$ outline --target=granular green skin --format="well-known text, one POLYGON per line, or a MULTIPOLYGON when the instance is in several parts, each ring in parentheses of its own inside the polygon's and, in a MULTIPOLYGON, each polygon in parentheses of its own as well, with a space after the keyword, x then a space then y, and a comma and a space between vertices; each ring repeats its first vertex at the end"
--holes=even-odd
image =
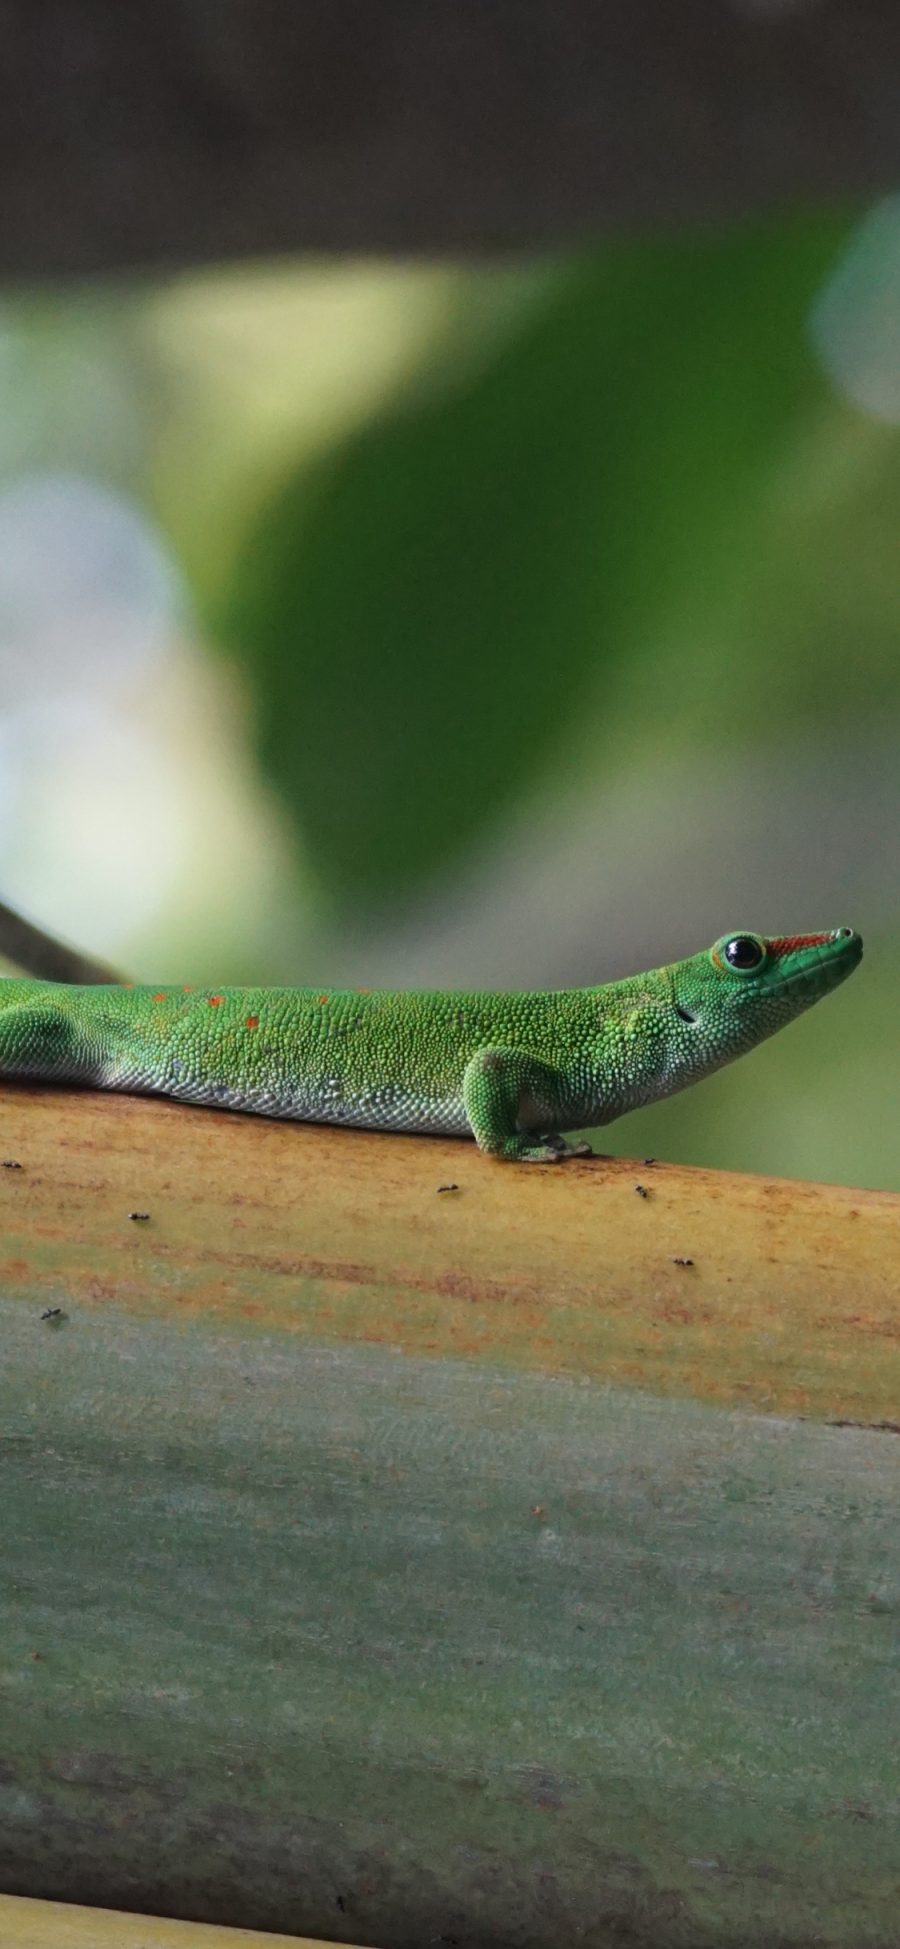
POLYGON ((392 1130, 474 1135, 481 1148, 501 1158, 547 1163, 589 1148, 565 1144, 564 1131, 600 1124, 702 1078, 774 1033, 845 978, 861 960, 862 939, 847 928, 799 938, 726 935, 712 948, 680 962, 603 986, 546 992, 380 992, 282 988, 86 987, 13 979, 0 985, 0 1074, 73 1082, 288 1118, 392 1130), (738 941, 743 958, 759 957, 755 966, 732 967, 726 954, 738 941))

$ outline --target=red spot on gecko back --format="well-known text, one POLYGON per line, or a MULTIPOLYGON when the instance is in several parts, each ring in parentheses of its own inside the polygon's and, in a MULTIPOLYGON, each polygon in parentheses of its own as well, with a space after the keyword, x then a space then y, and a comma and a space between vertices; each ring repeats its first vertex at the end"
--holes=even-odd
POLYGON ((366 995, 370 994, 371 990, 366 987, 358 987, 355 992, 360 995, 366 995))
POLYGON ((328 1004, 330 1000, 330 995, 323 993, 318 996, 318 1004, 328 1004))
POLYGON ((770 955, 777 958, 791 954, 804 948, 828 944, 832 937, 828 932, 814 935, 790 937, 781 937, 770 940, 768 944, 770 955))
POLYGON ((216 1007, 222 1004, 225 998, 220 994, 215 994, 208 997, 208 1002, 210 1006, 216 1007))
POLYGON ((183 985, 181 992, 187 994, 194 992, 194 988, 193 985, 183 985))
POLYGON ((250 1015, 245 1018, 244 1026, 248 1030, 254 1030, 258 1027, 259 1019, 257 1015, 250 1015))
POLYGON ((167 998, 166 992, 161 991, 160 992, 154 993, 151 999, 155 1003, 164 1002, 167 998))

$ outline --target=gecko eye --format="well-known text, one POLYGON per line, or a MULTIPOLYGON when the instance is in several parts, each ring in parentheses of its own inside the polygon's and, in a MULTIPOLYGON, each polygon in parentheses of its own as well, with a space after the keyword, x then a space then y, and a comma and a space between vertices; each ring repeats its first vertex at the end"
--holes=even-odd
POLYGON ((741 972, 748 972, 757 969, 765 958, 765 950, 758 940, 750 936, 737 936, 728 941, 723 950, 725 959, 731 967, 741 972))

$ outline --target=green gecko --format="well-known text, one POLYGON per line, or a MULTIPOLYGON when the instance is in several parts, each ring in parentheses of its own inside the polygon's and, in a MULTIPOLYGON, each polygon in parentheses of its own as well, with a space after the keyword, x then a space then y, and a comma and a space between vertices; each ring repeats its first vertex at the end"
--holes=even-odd
POLYGON ((0 982, 0 1075, 165 1095, 184 1101, 278 1117, 396 1131, 473 1135, 482 1150, 500 1159, 544 1163, 591 1154, 589 1144, 567 1142, 563 1132, 608 1123, 624 1112, 672 1093, 712 1072, 775 1032, 847 977, 862 958, 862 938, 848 927, 822 934, 771 938, 740 932, 685 960, 602 986, 544 992, 397 992, 300 989, 83 986, 14 978, 0 982))

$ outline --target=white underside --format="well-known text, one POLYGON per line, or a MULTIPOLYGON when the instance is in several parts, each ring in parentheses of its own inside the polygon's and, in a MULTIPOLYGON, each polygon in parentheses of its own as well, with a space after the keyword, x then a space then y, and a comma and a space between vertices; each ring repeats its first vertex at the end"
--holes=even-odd
POLYGON ((461 1099, 451 1099, 437 1103, 424 1101, 406 1090, 385 1088, 349 1100, 337 1080, 306 1092, 294 1088, 246 1090, 223 1084, 177 1077, 161 1082, 144 1072, 124 1071, 117 1065, 105 1064, 93 1079, 99 1087, 130 1093, 158 1094, 200 1106, 264 1115, 275 1118, 363 1128, 443 1135, 472 1134, 461 1099))

